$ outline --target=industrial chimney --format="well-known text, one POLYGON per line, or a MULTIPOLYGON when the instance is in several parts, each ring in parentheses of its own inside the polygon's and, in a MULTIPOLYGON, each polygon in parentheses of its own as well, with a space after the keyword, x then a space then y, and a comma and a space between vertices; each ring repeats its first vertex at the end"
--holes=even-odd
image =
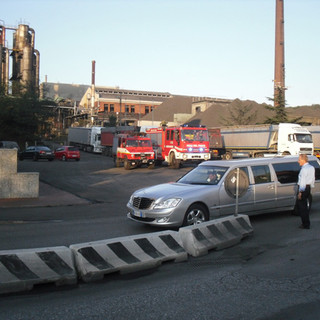
POLYGON ((95 62, 93 59, 92 64, 92 69, 91 86, 91 121, 93 125, 93 115, 95 114, 94 110, 95 106, 95 62))
POLYGON ((276 14, 275 37, 275 62, 274 85, 274 106, 278 106, 281 102, 284 103, 285 101, 285 68, 284 45, 284 0, 276 0, 276 14))

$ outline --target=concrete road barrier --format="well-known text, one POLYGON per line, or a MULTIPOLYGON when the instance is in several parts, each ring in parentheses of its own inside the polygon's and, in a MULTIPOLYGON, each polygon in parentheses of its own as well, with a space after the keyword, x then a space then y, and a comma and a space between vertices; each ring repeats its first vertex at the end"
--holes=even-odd
POLYGON ((39 198, 39 173, 17 173, 17 150, 11 149, 0 149, 0 199, 35 198, 39 198))
POLYGON ((229 216, 213 220, 203 223, 178 229, 179 230, 179 234, 184 248, 189 254, 196 257, 202 255, 207 254, 209 250, 215 249, 217 250, 232 246, 238 243, 245 237, 253 233, 253 230, 248 215, 239 215, 237 216, 229 216))
POLYGON ((24 291, 31 290, 35 284, 51 283, 55 283, 56 285, 77 284, 77 276, 74 264, 72 252, 68 247, 52 247, 50 248, 24 249, 18 250, 12 250, 0 251, 0 294, 5 293, 24 291))
POLYGON ((70 249, 74 252, 75 261, 79 276, 86 282, 98 280, 103 278, 105 274, 115 272, 126 273, 144 270, 159 266, 162 262, 171 260, 177 262, 187 260, 188 256, 182 245, 178 232, 170 231, 161 232, 124 237, 86 243, 70 245, 70 249))

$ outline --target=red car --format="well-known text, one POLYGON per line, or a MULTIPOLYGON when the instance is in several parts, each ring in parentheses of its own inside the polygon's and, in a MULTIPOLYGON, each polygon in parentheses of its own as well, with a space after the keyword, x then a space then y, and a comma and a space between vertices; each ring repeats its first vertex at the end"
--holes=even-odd
POLYGON ((69 146, 64 146, 57 148, 55 151, 55 158, 58 159, 65 161, 70 160, 68 159, 73 159, 77 161, 81 160, 80 159, 80 152, 78 148, 77 147, 69 146))

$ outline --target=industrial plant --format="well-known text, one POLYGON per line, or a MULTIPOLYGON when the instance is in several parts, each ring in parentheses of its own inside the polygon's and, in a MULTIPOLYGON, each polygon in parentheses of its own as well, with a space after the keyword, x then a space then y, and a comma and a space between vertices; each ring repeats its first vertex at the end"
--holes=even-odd
POLYGON ((35 31, 27 25, 21 23, 17 28, 0 25, 0 84, 4 89, 7 94, 17 95, 23 92, 29 91, 39 95, 39 75, 40 55, 39 51, 35 49, 35 31), (9 43, 7 36, 8 31, 13 32, 13 38, 12 47, 9 43), (11 87, 9 84, 11 81, 11 87))
MULTIPOLYGON (((69 127, 73 126, 94 125, 106 126, 112 121, 120 125, 129 125, 150 126, 159 125, 163 120, 172 125, 184 123, 195 117, 199 118, 204 117, 203 121, 209 126, 218 126, 223 124, 231 110, 249 108, 252 114, 257 112, 258 118, 252 120, 252 125, 256 122, 263 123, 267 117, 265 105, 259 105, 253 101, 236 101, 211 97, 184 96, 172 94, 168 92, 161 92, 126 89, 117 87, 97 86, 95 82, 96 62, 92 60, 91 85, 79 84, 55 83, 48 82, 45 75, 45 81, 40 84, 39 77, 40 53, 35 47, 35 31, 26 24, 20 24, 16 27, 7 27, 0 19, 0 86, 5 94, 16 96, 22 93, 31 92, 41 99, 51 100, 55 116, 52 122, 52 133, 57 136, 65 134, 69 127), (212 116, 208 116, 210 112, 214 112, 212 116)), ((275 0, 276 4, 275 21, 275 58, 274 81, 274 107, 285 106, 285 78, 284 5, 283 0, 275 0)), ((317 110, 313 111, 310 107, 307 111, 298 108, 288 108, 287 112, 290 120, 300 118, 303 123, 318 124, 320 120, 317 110)), ((52 106, 47 104, 46 108, 52 106)))

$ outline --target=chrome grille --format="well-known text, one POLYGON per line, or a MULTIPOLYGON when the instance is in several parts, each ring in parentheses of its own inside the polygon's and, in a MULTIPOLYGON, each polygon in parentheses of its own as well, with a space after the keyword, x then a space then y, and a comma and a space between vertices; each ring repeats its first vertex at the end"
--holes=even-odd
POLYGON ((152 204, 154 200, 152 199, 141 197, 134 197, 133 200, 133 207, 140 209, 149 209, 152 204))

